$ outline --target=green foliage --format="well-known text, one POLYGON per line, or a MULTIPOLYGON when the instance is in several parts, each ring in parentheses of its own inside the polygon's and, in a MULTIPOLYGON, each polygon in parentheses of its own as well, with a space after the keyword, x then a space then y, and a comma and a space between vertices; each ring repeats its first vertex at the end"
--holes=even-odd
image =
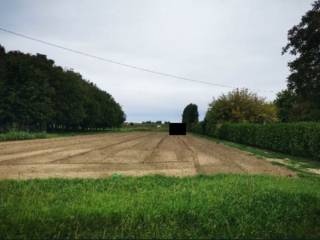
POLYGON ((285 90, 277 94, 277 99, 276 97, 275 103, 278 109, 278 116, 281 122, 289 122, 308 121, 312 121, 320 119, 320 108, 318 108, 311 102, 306 100, 299 96, 291 90, 285 90))
POLYGON ((111 178, 92 180, 64 180, 60 179, 20 181, 0 181, 0 225, 1 239, 126 239, 130 238, 143 239, 272 239, 320 239, 320 224, 319 220, 320 204, 320 183, 319 178, 311 177, 299 178, 291 178, 264 176, 230 175, 201 176, 186 178, 178 178, 154 176, 137 178, 115 175, 111 178))
POLYGON ((259 124, 241 123, 243 124, 232 123, 218 124, 206 122, 204 121, 197 124, 192 130, 194 133, 201 134, 233 142, 257 147, 296 156, 311 158, 320 161, 320 124, 311 122, 289 123, 259 124))
POLYGON ((190 103, 192 104, 187 105, 184 110, 182 116, 182 122, 187 124, 187 128, 189 131, 194 125, 198 123, 199 119, 199 116, 198 109, 197 105, 190 103))
POLYGON ((196 137, 203 138, 214 142, 217 144, 222 144, 234 148, 236 148, 254 155, 258 158, 262 158, 270 162, 275 165, 285 166, 287 168, 297 173, 299 177, 313 176, 320 177, 317 173, 320 169, 320 161, 312 160, 313 159, 298 156, 294 156, 289 154, 283 153, 247 145, 219 139, 215 137, 206 136, 200 133, 194 132, 196 137))
POLYGON ((15 130, 39 131, 52 130, 85 130, 101 128, 119 127, 125 121, 125 116, 119 104, 115 102, 111 95, 97 88, 94 84, 83 79, 81 75, 71 70, 65 70, 60 67, 54 65, 54 61, 50 60, 44 55, 39 54, 35 55, 26 54, 16 51, 6 53, 2 47, 0 48, 0 131, 15 130))
POLYGON ((264 123, 275 122, 277 119, 277 111, 275 105, 266 102, 265 99, 258 97, 257 94, 248 91, 248 89, 236 89, 226 95, 224 94, 210 104, 205 118, 207 122, 212 123, 221 123, 225 122, 242 123, 246 122, 253 123, 264 123))
POLYGON ((0 133, 0 142, 3 141, 30 140, 35 139, 51 138, 66 137, 68 137, 82 135, 102 134, 111 133, 121 133, 139 131, 156 131, 156 130, 148 128, 101 128, 97 129, 85 130, 69 131, 65 131, 43 132, 38 132, 16 131, 9 131, 4 133, 0 133))
POLYGON ((280 123, 278 124, 268 124, 264 125, 258 124, 224 124, 217 130, 216 135, 218 138, 230 141, 262 148, 298 156, 314 158, 316 160, 320 160, 320 123, 280 123))
POLYGON ((313 8, 304 15, 300 23, 288 31, 288 44, 283 50, 283 54, 288 52, 292 55, 297 58, 288 64, 291 72, 288 78, 288 89, 285 93, 281 93, 277 100, 280 107, 280 118, 291 120, 290 115, 294 117, 293 121, 297 120, 302 121, 320 121, 320 38, 320 0, 318 0, 313 4, 313 8), (291 92, 294 97, 294 99, 286 94, 286 93, 291 92), (298 111, 298 115, 296 115, 297 109, 298 111))
POLYGON ((192 131, 193 132, 199 134, 205 134, 205 126, 203 121, 201 122, 199 122, 193 126, 192 131))
POLYGON ((293 92, 289 90, 285 90, 277 94, 277 97, 275 101, 275 104, 279 110, 278 113, 279 120, 282 122, 288 122, 298 120, 297 118, 300 118, 301 115, 298 110, 297 97, 294 92, 293 92))
POLYGON ((43 138, 47 138, 48 136, 48 134, 44 132, 37 132, 39 133, 34 132, 30 133, 31 132, 13 131, 9 131, 11 132, 1 133, 0 134, 0 141, 6 141, 23 140, 36 139, 43 138))

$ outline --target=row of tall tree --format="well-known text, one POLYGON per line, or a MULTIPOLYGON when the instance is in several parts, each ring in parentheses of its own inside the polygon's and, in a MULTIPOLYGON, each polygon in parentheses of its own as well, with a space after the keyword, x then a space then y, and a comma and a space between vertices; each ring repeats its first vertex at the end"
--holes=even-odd
POLYGON ((4 48, 0 45, 0 130, 4 131, 13 129, 20 130, 84 130, 101 128, 118 127, 125 121, 125 115, 120 105, 115 101, 111 95, 104 91, 99 89, 96 85, 86 80, 78 73, 71 70, 67 70, 55 65, 54 61, 49 59, 44 55, 39 54, 35 55, 25 54, 18 51, 6 52, 4 48))

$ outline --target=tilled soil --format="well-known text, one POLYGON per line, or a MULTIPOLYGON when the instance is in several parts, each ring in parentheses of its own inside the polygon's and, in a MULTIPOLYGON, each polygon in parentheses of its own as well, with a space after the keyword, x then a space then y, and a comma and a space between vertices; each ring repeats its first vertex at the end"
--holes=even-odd
POLYGON ((289 176, 296 175, 291 171, 282 167, 274 165, 262 159, 257 158, 251 154, 204 139, 190 135, 184 136, 170 136, 166 133, 136 132, 134 133, 125 133, 103 134, 52 139, 9 142, 0 143, 0 179, 15 179, 46 178, 50 177, 83 178, 89 177, 96 178, 109 176, 116 173, 127 175, 138 176, 152 174, 158 174, 176 176, 189 176, 199 174, 230 173, 268 174, 289 176))

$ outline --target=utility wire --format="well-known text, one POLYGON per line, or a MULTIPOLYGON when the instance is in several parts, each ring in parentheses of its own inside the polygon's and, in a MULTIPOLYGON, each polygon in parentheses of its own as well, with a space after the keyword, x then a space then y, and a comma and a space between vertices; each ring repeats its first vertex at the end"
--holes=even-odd
MULTIPOLYGON (((23 38, 33 41, 37 42, 53 47, 57 48, 77 54, 95 59, 124 67, 133 69, 150 73, 163 76, 187 81, 192 82, 220 87, 232 89, 237 88, 229 85, 220 84, 201 80, 199 80, 185 77, 167 73, 162 72, 149 69, 142 67, 124 63, 120 62, 110 59, 102 57, 97 56, 92 54, 77 50, 66 47, 46 41, 36 38, 20 33, 13 31, 0 27, 0 30, 7 33, 23 38)), ((256 90, 259 91, 267 91, 265 90, 256 90)), ((270 92, 274 92, 272 91, 270 90, 270 92)))

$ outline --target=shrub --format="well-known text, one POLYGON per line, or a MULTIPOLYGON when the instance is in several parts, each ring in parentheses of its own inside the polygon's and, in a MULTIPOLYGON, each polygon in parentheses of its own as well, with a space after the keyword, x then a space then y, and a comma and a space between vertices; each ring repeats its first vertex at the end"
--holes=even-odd
POLYGON ((33 132, 15 131, 9 131, 11 132, 4 133, 0 133, 0 141, 6 141, 23 140, 31 139, 46 138, 47 136, 48 135, 44 132, 39 132, 31 133, 33 132))
POLYGON ((195 124, 192 129, 192 132, 199 134, 205 134, 205 132, 203 130, 203 126, 202 128, 203 124, 204 123, 200 122, 196 124, 195 124))
POLYGON ((262 148, 293 155, 313 158, 320 161, 320 123, 288 123, 266 124, 267 125, 259 124, 238 124, 226 123, 219 126, 207 124, 204 133, 206 135, 213 136, 221 139, 262 148))
POLYGON ((264 98, 260 97, 255 93, 251 92, 247 89, 236 89, 226 94, 224 94, 217 99, 214 99, 210 104, 205 118, 207 122, 220 123, 228 122, 237 123, 272 123, 277 121, 277 110, 276 106, 272 103, 267 102, 264 98))

